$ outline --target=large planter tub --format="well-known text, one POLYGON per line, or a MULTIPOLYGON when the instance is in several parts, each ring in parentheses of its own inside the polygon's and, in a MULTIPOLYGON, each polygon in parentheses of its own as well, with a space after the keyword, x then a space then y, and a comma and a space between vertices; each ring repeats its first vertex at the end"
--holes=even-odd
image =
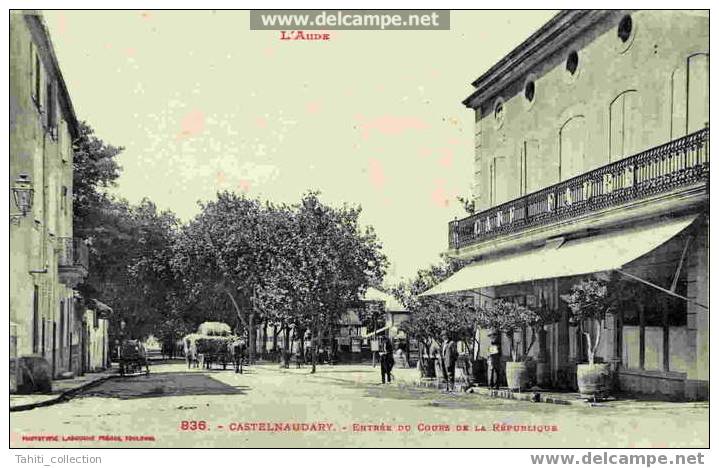
POLYGON ((600 364, 581 364, 577 365, 577 383, 580 394, 595 397, 600 397, 608 395, 611 390, 611 384, 612 380, 610 366, 605 362, 600 364))
POLYGON ((510 390, 520 390, 528 388, 529 380, 530 380, 529 369, 526 362, 506 362, 506 373, 507 385, 510 390))

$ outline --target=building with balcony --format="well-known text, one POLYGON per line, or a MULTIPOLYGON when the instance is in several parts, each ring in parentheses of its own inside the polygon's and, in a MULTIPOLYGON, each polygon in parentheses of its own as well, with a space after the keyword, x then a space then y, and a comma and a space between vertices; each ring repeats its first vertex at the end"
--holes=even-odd
POLYGON ((561 299, 577 281, 592 275, 619 274, 640 295, 653 298, 607 316, 598 354, 613 366, 620 390, 690 399, 708 398, 708 333, 709 28, 708 11, 581 11, 562 11, 472 83, 475 90, 463 103, 475 112, 474 214, 448 224, 449 255, 469 261, 467 266, 425 294, 472 294, 479 303, 501 297, 529 305, 541 303, 555 310, 562 319, 545 327, 545 336, 533 350, 534 357, 549 361, 553 386, 572 388, 577 363, 586 362, 586 350, 576 328, 569 323, 567 306, 561 299))
POLYGON ((10 287, 11 359, 31 355, 44 357, 56 377, 68 372, 79 373, 81 364, 80 353, 85 309, 76 290, 88 273, 88 247, 82 240, 73 237, 73 140, 78 137, 79 127, 44 21, 39 13, 14 11, 10 16, 10 287))

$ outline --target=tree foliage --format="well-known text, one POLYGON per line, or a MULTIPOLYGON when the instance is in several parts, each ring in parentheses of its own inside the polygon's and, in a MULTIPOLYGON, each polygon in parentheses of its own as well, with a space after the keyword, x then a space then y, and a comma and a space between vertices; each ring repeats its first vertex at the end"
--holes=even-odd
POLYGON ((88 243, 90 251, 90 274, 82 289, 86 297, 95 297, 114 308, 112 330, 118 330, 120 319, 127 323, 125 334, 141 339, 152 333, 164 342, 175 341, 208 320, 232 324, 235 333, 249 332, 250 359, 255 353, 255 329, 260 321, 299 331, 311 328, 313 337, 321 337, 347 307, 356 303, 368 285, 380 283, 388 263, 372 227, 360 228, 361 207, 355 206, 332 207, 322 202, 318 192, 307 192, 296 205, 276 204, 225 191, 217 194, 216 199, 200 204, 200 213, 183 225, 172 212, 160 210, 147 199, 135 205, 107 194, 107 189, 113 186, 120 173, 117 157, 123 148, 103 143, 89 126, 82 123, 80 138, 75 142, 74 181, 75 232, 88 243))
POLYGON ((509 338, 510 344, 510 353, 512 358, 515 362, 520 359, 518 346, 515 339, 515 332, 528 327, 532 328, 531 342, 521 358, 526 359, 529 351, 533 345, 535 340, 535 335, 534 330, 541 322, 541 318, 537 312, 514 302, 499 299, 493 301, 482 309, 481 314, 480 323, 482 327, 504 334, 509 338))
POLYGON ((454 339, 464 342, 468 349, 474 350, 477 344, 475 337, 475 333, 480 317, 479 310, 475 304, 474 297, 470 295, 421 296, 422 293, 428 290, 453 274, 464 266, 463 262, 443 256, 442 262, 424 269, 419 270, 413 278, 401 281, 392 291, 395 296, 406 308, 410 313, 410 319, 400 324, 400 329, 420 342, 424 348, 420 356, 431 354, 430 350, 433 344, 441 341, 441 334, 444 330, 454 339))
POLYGON ((623 301, 622 287, 623 283, 614 275, 610 280, 601 279, 596 277, 585 279, 572 286, 570 293, 560 297, 567 303, 571 313, 570 320, 571 324, 579 326, 581 335, 586 339, 589 361, 592 365, 595 361, 596 351, 601 341, 602 331, 606 314, 623 301))

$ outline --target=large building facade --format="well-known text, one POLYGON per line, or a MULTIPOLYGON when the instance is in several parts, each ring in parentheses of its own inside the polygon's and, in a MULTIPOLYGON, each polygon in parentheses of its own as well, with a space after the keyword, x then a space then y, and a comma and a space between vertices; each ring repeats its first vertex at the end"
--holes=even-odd
POLYGON ((708 330, 709 19, 707 11, 562 11, 474 82, 475 91, 463 103, 476 113, 474 198, 475 214, 449 223, 449 254, 472 263, 428 293, 439 294, 475 292, 478 302, 501 298, 553 308, 561 319, 546 327, 546 338, 532 350, 535 358, 550 362, 553 386, 573 387, 577 363, 586 362, 586 350, 561 298, 577 281, 592 275, 620 274, 640 297, 652 298, 607 316, 599 355, 613 366, 620 390, 692 399, 708 398, 708 330))
POLYGON ((10 16, 10 232, 10 290, 11 358, 33 355, 41 356, 50 364, 54 377, 67 372, 80 373, 82 364, 81 341, 84 334, 82 320, 85 309, 75 289, 88 273, 88 247, 80 240, 73 237, 73 140, 78 137, 79 126, 44 22, 39 13, 13 12, 10 16))

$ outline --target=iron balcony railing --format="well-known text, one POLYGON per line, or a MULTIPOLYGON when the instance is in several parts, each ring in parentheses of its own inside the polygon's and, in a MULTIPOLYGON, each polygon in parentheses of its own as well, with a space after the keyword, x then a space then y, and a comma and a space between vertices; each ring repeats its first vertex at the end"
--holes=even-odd
POLYGON ((60 244, 60 251, 58 259, 58 265, 63 268, 82 267, 87 271, 89 268, 89 254, 88 247, 83 239, 70 237, 60 237, 58 240, 60 244))
POLYGON ((450 221, 449 226, 449 247, 457 249, 503 235, 520 232, 527 229, 579 216, 588 213, 703 182, 709 182, 709 127, 699 131, 623 159, 481 212, 460 220, 450 221))

